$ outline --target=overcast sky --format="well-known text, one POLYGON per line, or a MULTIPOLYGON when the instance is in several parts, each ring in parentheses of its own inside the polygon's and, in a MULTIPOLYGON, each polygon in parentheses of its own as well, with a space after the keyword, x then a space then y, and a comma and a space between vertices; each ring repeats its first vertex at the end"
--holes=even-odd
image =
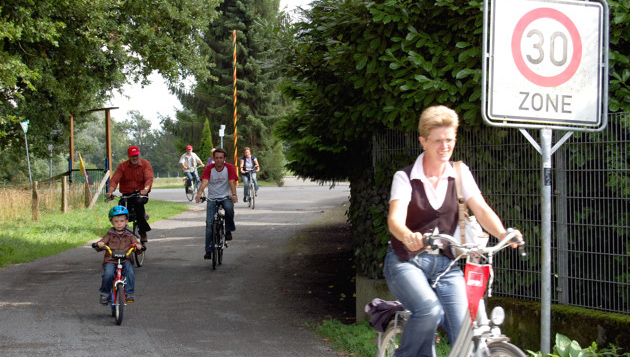
MULTIPOLYGON (((117 93, 113 99, 107 103, 107 106, 116 107, 120 108, 111 111, 111 117, 118 121, 121 121, 127 118, 127 112, 133 110, 139 111, 145 119, 149 120, 153 123, 152 128, 159 129, 159 115, 168 116, 174 118, 176 109, 182 110, 181 104, 174 95, 170 94, 167 87, 162 78, 159 74, 154 72, 150 77, 151 84, 142 88, 141 84, 126 85, 124 88, 124 97, 117 93)), ((288 11, 300 6, 304 7, 313 0, 280 0, 280 7, 282 11, 286 5, 288 11)))

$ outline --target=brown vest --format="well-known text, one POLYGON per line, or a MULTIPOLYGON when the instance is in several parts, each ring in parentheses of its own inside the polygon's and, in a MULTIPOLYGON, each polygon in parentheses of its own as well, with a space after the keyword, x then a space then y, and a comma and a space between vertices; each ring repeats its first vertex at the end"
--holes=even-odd
MULTIPOLYGON (((406 226, 413 232, 430 233, 437 227, 440 233, 453 235, 457 226, 458 214, 457 196, 454 178, 448 177, 448 186, 445 199, 441 207, 437 210, 432 207, 428 199, 422 182, 418 179, 410 180, 412 191, 411 200, 408 207, 406 222, 406 226)), ((416 251, 409 251, 398 238, 392 237, 391 243, 400 261, 406 261, 420 253, 423 249, 416 251)), ((451 249, 445 243, 443 253, 452 259, 451 249)), ((413 165, 411 165, 402 170, 409 176, 413 165)))

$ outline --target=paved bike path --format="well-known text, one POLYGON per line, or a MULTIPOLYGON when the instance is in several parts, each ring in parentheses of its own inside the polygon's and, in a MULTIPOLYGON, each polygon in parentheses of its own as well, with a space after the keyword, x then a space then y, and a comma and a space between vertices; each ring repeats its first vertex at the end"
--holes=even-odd
MULTIPOLYGON (((87 245, 53 256, 0 269, 0 356, 108 356, 119 353, 146 356, 336 356, 336 352, 311 330, 305 327, 305 323, 320 322, 327 312, 322 311, 320 316, 304 313, 305 305, 313 302, 287 299, 286 291, 290 291, 295 280, 283 269, 291 257, 287 256, 291 237, 330 209, 348 203, 349 187, 343 184, 332 188, 307 183, 289 181, 285 187, 262 187, 254 211, 241 202, 236 205, 236 220, 237 230, 224 255, 224 263, 212 271, 211 262, 203 260, 203 237, 205 229, 205 206, 192 203, 192 209, 175 217, 152 224, 146 265, 136 270, 136 303, 126 306, 123 324, 117 327, 107 308, 99 305, 98 300, 102 257, 87 245)), ((153 191, 151 198, 187 202, 182 189, 153 191)), ((242 198, 242 185, 238 195, 242 198)))

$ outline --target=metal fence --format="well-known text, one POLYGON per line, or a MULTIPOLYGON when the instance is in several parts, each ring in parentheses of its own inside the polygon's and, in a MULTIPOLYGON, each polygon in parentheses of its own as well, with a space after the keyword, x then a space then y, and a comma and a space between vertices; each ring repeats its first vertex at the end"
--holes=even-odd
MULTIPOLYGON (((552 302, 606 311, 624 313, 630 312, 630 148, 630 113, 610 114, 607 129, 597 133, 576 132, 552 155, 552 302)), ((541 213, 541 157, 519 130, 487 127, 465 130, 460 128, 453 160, 463 160, 470 168, 485 198, 508 226, 519 227, 526 236, 528 257, 524 260, 509 254, 497 260, 494 295, 539 301, 541 296, 541 245, 540 235, 541 213)), ((375 169, 403 157, 409 165, 421 151, 416 134, 389 131, 373 138, 373 161, 375 169)), ((530 135, 540 143, 539 132, 531 130, 530 135)), ((553 132, 554 139, 559 140, 565 132, 553 132)))

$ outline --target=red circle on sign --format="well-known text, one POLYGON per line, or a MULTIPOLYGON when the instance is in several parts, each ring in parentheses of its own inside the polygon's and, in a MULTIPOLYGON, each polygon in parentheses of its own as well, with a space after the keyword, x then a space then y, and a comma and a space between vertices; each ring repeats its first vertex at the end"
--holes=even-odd
POLYGON ((514 30, 511 43, 513 58, 518 69, 525 78, 537 85, 545 87, 552 87, 560 85, 566 82, 576 73, 581 61, 582 53, 582 45, 580 36, 576 27, 573 23, 566 15, 559 11, 551 8, 539 8, 531 11, 524 15, 518 22, 514 30), (526 27, 532 22, 542 18, 549 18, 560 22, 568 31, 573 44, 573 55, 569 64, 564 71, 557 75, 553 76, 543 76, 536 73, 531 70, 524 61, 521 49, 521 40, 526 27))

